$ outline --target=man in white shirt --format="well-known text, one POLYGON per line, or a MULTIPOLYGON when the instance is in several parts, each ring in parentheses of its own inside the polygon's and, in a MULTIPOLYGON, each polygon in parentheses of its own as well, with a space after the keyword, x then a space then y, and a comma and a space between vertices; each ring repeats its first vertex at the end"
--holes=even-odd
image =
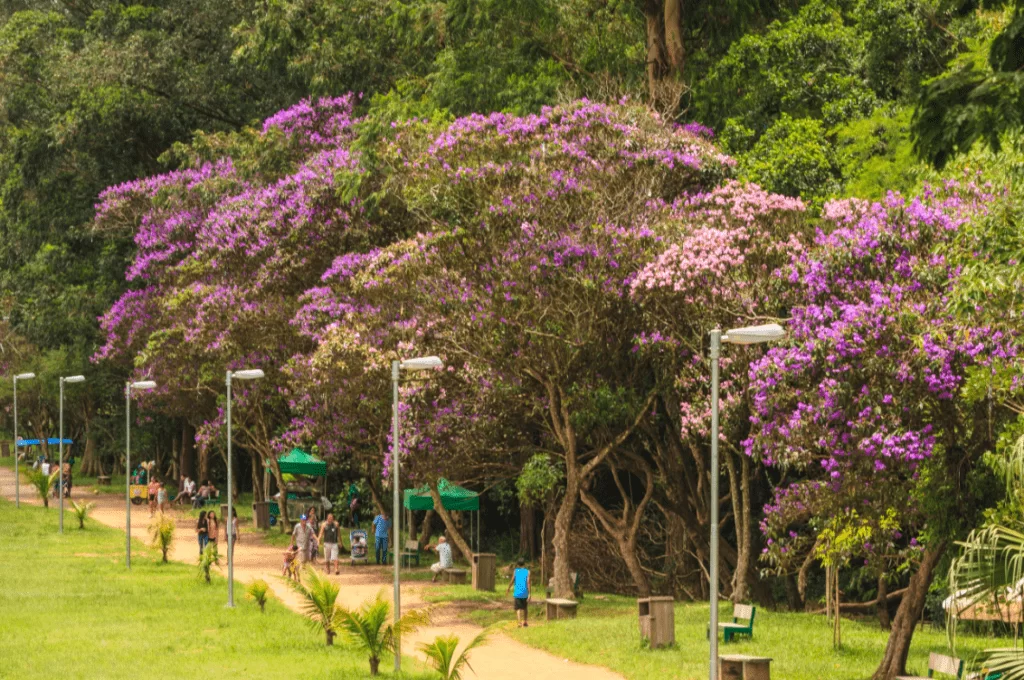
POLYGON ((432 582, 436 582, 437 578, 445 569, 449 569, 453 567, 453 560, 451 547, 447 542, 445 536, 440 535, 436 546, 432 547, 428 545, 426 550, 434 549, 437 553, 439 558, 438 562, 433 564, 430 568, 433 573, 432 582))

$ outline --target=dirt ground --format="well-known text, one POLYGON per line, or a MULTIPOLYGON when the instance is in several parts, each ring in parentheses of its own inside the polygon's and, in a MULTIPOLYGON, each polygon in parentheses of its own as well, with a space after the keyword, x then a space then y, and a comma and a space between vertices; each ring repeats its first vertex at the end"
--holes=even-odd
MULTIPOLYGON (((488 643, 472 652, 470 661, 478 676, 490 680, 622 680, 622 676, 605 668, 579 664, 524 645, 502 634, 499 627, 488 643)), ((265 544, 258 534, 248 534, 244 532, 235 549, 234 572, 236 583, 235 602, 244 605, 244 587, 239 586, 261 577, 267 582, 276 597, 291 609, 298 611, 299 598, 280 578, 283 549, 265 544)), ((391 582, 378 572, 357 566, 353 568, 343 561, 340 575, 330 577, 342 584, 338 602, 347 608, 354 608, 383 589, 388 599, 392 590, 391 582)), ((419 630, 411 640, 405 641, 405 653, 409 654, 415 643, 432 640, 438 635, 457 634, 464 643, 480 632, 481 628, 460 620, 455 607, 436 607, 431 609, 431 625, 419 630)), ((125 508, 123 496, 95 495, 89 487, 74 487, 72 499, 96 503, 90 517, 104 525, 124 530, 125 525, 125 508)), ((178 528, 169 558, 192 565, 196 564, 199 550, 194 530, 194 521, 179 510, 173 510, 178 528)), ((431 587, 429 583, 413 581, 402 583, 402 609, 423 607, 422 591, 431 587)), ((147 505, 132 506, 131 526, 133 538, 146 540, 150 517, 147 505)), ((0 467, 0 494, 12 501, 15 495, 13 470, 0 467)), ((21 488, 21 502, 42 505, 33 489, 23 484, 21 488)), ((73 530, 75 520, 65 505, 65 530, 73 530)), ((222 563, 227 551, 223 525, 220 531, 222 563)), ((219 570, 226 575, 226 563, 219 570)), ((546 625, 543 620, 530 625, 546 625)))

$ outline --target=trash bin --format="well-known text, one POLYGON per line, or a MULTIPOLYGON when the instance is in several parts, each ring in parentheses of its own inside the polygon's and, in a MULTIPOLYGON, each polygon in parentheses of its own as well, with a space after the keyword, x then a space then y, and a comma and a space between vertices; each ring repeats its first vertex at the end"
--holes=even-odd
POLYGON ((639 626, 641 638, 647 640, 651 649, 671 645, 675 643, 674 618, 674 601, 672 597, 665 596, 638 599, 638 606, 639 626))
POLYGON ((472 585, 474 590, 483 591, 495 591, 496 554, 472 554, 472 585))
POLYGON ((0 457, 6 458, 11 456, 10 445, 8 441, 4 440, 0 442, 0 457))
POLYGON ((270 529, 270 502, 254 502, 252 505, 254 526, 258 529, 270 529))

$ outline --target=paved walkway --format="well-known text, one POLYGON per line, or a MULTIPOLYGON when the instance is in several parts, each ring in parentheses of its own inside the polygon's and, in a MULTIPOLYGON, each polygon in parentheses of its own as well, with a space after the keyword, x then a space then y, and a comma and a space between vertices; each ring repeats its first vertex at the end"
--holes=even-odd
MULTIPOLYGON (((470 662, 480 678, 488 680, 623 680, 622 676, 602 667, 579 664, 527 646, 502 634, 499 628, 487 644, 471 652, 470 662)), ((266 545, 258 534, 246 534, 245 529, 235 551, 236 602, 244 606, 244 584, 258 578, 265 579, 275 596, 291 609, 298 611, 300 598, 279 578, 283 549, 266 545)), ((383 589, 389 600, 392 586, 378 570, 361 567, 350 567, 343 561, 342 574, 330 577, 342 584, 338 602, 347 608, 354 608, 383 589)), ((420 630, 406 643, 404 653, 411 653, 410 643, 433 640, 438 635, 457 634, 465 644, 482 629, 459 620, 454 608, 433 608, 431 625, 420 630)), ((97 504, 90 516, 102 524, 123 530, 125 526, 124 497, 92 494, 90 489, 75 487, 72 498, 97 504)), ((195 565, 198 557, 198 544, 195 537, 193 520, 180 511, 174 511, 178 529, 169 559, 195 565)), ((425 606, 421 595, 431 584, 413 581, 402 584, 402 609, 425 606)), ((147 505, 132 506, 131 523, 133 539, 147 540, 150 517, 147 505)), ((0 468, 0 495, 9 500, 14 500, 14 475, 12 469, 0 468)), ((42 504, 34 490, 23 483, 21 487, 21 502, 36 505, 42 504)), ((73 530, 76 520, 65 505, 65 528, 73 530)), ((220 539, 223 562, 226 551, 225 534, 221 526, 220 539)), ((221 573, 226 572, 226 565, 221 565, 221 573)))

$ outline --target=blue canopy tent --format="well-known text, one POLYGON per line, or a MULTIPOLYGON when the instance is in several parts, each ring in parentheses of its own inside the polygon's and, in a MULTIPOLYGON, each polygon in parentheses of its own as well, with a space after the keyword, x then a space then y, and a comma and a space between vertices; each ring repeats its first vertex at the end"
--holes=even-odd
MULTIPOLYGON (((27 440, 23 439, 19 439, 17 443, 18 447, 24 447, 37 446, 41 444, 41 440, 37 439, 31 439, 27 440)), ((66 445, 69 445, 73 444, 73 440, 66 438, 62 440, 58 438, 51 438, 46 439, 47 445, 58 445, 62 443, 66 445)))

